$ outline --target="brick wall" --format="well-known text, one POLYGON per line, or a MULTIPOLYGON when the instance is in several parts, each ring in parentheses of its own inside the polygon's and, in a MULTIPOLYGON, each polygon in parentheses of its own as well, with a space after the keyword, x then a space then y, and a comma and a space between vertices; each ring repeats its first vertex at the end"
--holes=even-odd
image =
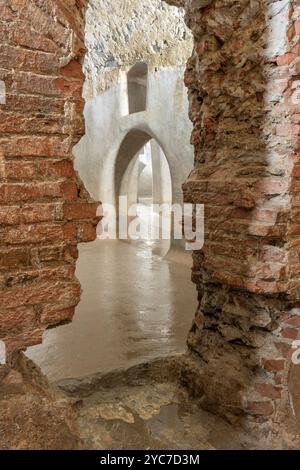
MULTIPOLYGON (((232 419, 246 416, 261 425, 275 417, 279 423, 281 414, 290 415, 292 410, 288 376, 291 367, 292 341, 299 338, 299 195, 299 107, 295 97, 299 73, 299 1, 227 0, 169 0, 168 3, 186 7, 188 24, 194 34, 195 50, 187 66, 186 77, 190 101, 190 116, 194 126, 192 141, 195 148, 195 168, 183 187, 186 202, 205 203, 206 241, 203 251, 194 253, 193 279, 199 292, 199 307, 188 338, 189 351, 184 358, 181 379, 201 400, 201 404, 232 419)), ((96 206, 89 198, 73 170, 72 148, 83 133, 82 71, 84 10, 85 1, 6 0, 0 4, 0 78, 6 85, 6 104, 0 104, 1 248, 1 288, 0 337, 11 351, 40 342, 44 329, 71 319, 80 295, 80 287, 74 275, 78 241, 90 241, 95 237, 96 206)))
POLYGON ((299 13, 300 5, 299 1, 195 0, 179 1, 169 0, 173 4, 185 4, 187 23, 194 35, 195 49, 186 69, 186 83, 189 89, 190 117, 194 126, 192 141, 195 148, 195 168, 184 185, 185 202, 205 203, 205 244, 202 251, 194 253, 193 279, 198 288, 199 306, 188 339, 189 352, 185 355, 182 371, 182 379, 201 399, 202 405, 232 419, 240 419, 244 417, 253 422, 267 422, 281 414, 292 415, 288 378, 291 362, 293 340, 299 338, 300 311, 299 306, 299 237, 300 227, 298 190, 300 186, 299 155, 299 105, 292 104, 299 72, 299 13))
POLYGON ((42 341, 42 334, 46 328, 71 320, 80 297, 80 286, 74 275, 77 253, 77 243, 90 241, 95 238, 96 214, 97 204, 91 201, 73 169, 72 148, 84 132, 82 89, 84 78, 81 65, 84 53, 84 20, 85 0, 56 1, 52 0, 5 0, 0 3, 0 78, 6 85, 6 104, 0 104, 0 279, 0 339, 5 341, 8 351, 25 348, 42 341))

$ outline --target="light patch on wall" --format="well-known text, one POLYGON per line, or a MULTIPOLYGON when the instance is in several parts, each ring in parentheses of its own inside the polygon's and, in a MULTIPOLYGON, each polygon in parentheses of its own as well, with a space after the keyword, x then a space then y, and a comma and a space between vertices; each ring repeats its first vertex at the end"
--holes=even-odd
POLYGON ((0 340, 0 365, 2 365, 6 364, 6 347, 4 342, 0 340))
POLYGON ((1 80, 0 81, 0 104, 6 104, 6 89, 5 82, 1 80))
POLYGON ((289 20, 289 12, 290 0, 281 0, 270 3, 268 6, 268 16, 269 20, 268 29, 268 41, 266 51, 266 57, 274 57, 279 55, 283 55, 287 50, 288 46, 288 42, 286 37, 286 33, 287 27, 289 20))

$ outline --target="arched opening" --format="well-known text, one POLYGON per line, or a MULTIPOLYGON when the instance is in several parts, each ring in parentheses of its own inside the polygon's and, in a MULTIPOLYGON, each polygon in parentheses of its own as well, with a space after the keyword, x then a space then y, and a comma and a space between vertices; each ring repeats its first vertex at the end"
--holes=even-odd
POLYGON ((148 65, 143 62, 138 63, 131 68, 127 74, 128 105, 129 114, 132 114, 145 111, 147 107, 147 93, 148 71, 148 65))
POLYGON ((171 244, 171 220, 169 230, 169 239, 162 239, 160 230, 161 228, 161 217, 160 208, 162 204, 172 204, 172 182, 170 170, 167 159, 163 150, 157 141, 148 134, 144 132, 134 130, 128 133, 121 145, 117 159, 115 176, 116 180, 117 196, 126 197, 130 214, 134 217, 136 211, 136 216, 139 220, 140 239, 130 241, 145 249, 149 254, 153 253, 164 257, 169 251, 171 244), (138 205, 135 212, 134 205, 138 205))

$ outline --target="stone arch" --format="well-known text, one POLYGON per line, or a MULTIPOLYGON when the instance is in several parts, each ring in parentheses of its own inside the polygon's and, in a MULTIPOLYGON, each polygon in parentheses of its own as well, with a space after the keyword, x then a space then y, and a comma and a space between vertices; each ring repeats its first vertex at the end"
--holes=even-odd
POLYGON ((123 139, 117 154, 117 157, 115 163, 115 185, 116 197, 120 192, 122 178, 130 162, 141 148, 148 143, 151 139, 150 134, 138 129, 131 129, 126 135, 123 139))
MULTIPOLYGON (((148 198, 144 209, 148 206, 149 214, 158 221, 160 217, 157 205, 164 204, 171 204, 173 200, 172 185, 173 187, 172 173, 168 159, 159 141, 152 133, 136 128, 129 131, 123 139, 116 157, 115 163, 114 184, 116 200, 116 207, 119 207, 119 196, 127 196, 127 203, 129 207, 139 202, 138 192, 139 181, 142 171, 140 157, 142 149, 148 144, 150 145, 146 151, 150 157, 152 169, 151 173, 152 181, 152 198, 148 198)), ((163 241, 163 246, 158 249, 160 256, 165 256, 169 251, 172 244, 171 239, 163 241)), ((171 236, 172 226, 170 226, 170 234, 171 236)), ((145 201, 142 198, 144 206, 145 201)))
POLYGON ((130 130, 123 139, 119 148, 115 162, 115 169, 114 178, 116 197, 120 194, 122 179, 126 171, 132 160, 137 154, 148 142, 152 141, 156 143, 158 147, 162 150, 163 155, 168 163, 168 171, 170 175, 171 185, 171 195, 168 202, 172 202, 172 177, 170 169, 168 157, 163 147, 155 135, 145 130, 135 128, 130 130))

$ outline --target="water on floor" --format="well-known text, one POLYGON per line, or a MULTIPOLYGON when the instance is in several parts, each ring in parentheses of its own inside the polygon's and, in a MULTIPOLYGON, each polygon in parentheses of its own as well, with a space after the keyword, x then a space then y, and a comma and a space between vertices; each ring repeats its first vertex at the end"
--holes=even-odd
POLYGON ((80 255, 77 267, 77 276, 82 284, 83 294, 72 323, 46 332, 44 338, 43 344, 27 349, 27 354, 35 363, 39 365, 50 380, 57 380, 68 377, 81 377, 101 371, 108 371, 121 367, 126 367, 158 357, 183 352, 187 335, 196 307, 196 290, 190 279, 191 259, 188 254, 184 257, 175 255, 163 259, 153 253, 153 246, 152 242, 135 244, 112 240, 103 241, 98 240, 80 246, 80 255))
POLYGON ((176 358, 167 358, 106 375, 86 378, 82 381, 66 380, 59 384, 62 389, 75 400, 76 418, 79 434, 83 441, 84 447, 88 449, 133 450, 137 449, 174 450, 191 450, 242 449, 250 446, 246 436, 239 429, 235 429, 226 422, 220 418, 200 409, 195 401, 188 396, 185 390, 179 387, 175 378, 176 364, 176 358))
POLYGON ((148 449, 163 450, 225 450, 242 449, 243 445, 239 441, 239 436, 228 424, 219 418, 202 410, 190 400, 183 401, 178 391, 177 385, 173 383, 156 383, 133 387, 120 386, 116 389, 98 392, 85 399, 78 413, 77 423, 86 448, 90 449, 131 450, 144 450, 148 449))

